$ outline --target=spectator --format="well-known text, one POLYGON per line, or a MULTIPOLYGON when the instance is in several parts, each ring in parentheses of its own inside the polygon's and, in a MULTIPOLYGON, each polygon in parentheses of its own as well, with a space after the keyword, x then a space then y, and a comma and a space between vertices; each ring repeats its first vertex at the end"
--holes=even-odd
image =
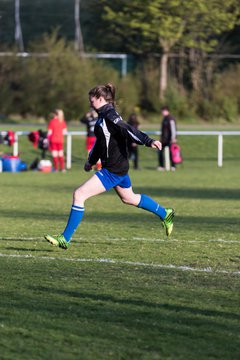
POLYGON ((170 113, 168 106, 163 106, 161 110, 163 116, 161 128, 161 136, 162 150, 158 150, 158 157, 159 165, 157 169, 157 170, 162 171, 164 170, 164 148, 169 147, 171 170, 173 171, 176 169, 175 164, 173 161, 170 149, 170 145, 174 143, 176 143, 176 125, 175 120, 171 114, 170 113))
MULTIPOLYGON (((128 138, 127 141, 127 145, 128 149, 129 159, 133 160, 134 169, 137 170, 138 168, 138 147, 135 141, 134 143, 131 138, 128 138)), ((131 126, 136 129, 138 129, 140 124, 137 115, 134 113, 132 113, 129 117, 127 123, 131 126)))
MULTIPOLYGON (((83 116, 80 120, 80 122, 86 125, 87 134, 86 141, 86 149, 88 153, 89 155, 89 153, 93 147, 96 140, 96 138, 94 132, 94 128, 96 123, 98 119, 98 115, 96 111, 94 109, 90 109, 90 111, 83 116)), ((100 159, 95 166, 96 170, 100 170, 101 168, 101 164, 100 159)))
POLYGON ((48 134, 47 134, 49 142, 49 148, 52 154, 53 159, 54 171, 58 171, 60 164, 60 170, 65 173, 64 149, 63 151, 64 141, 64 136, 67 132, 67 128, 66 123, 64 118, 64 114, 63 110, 57 108, 54 112, 54 116, 50 121, 48 127, 48 134))

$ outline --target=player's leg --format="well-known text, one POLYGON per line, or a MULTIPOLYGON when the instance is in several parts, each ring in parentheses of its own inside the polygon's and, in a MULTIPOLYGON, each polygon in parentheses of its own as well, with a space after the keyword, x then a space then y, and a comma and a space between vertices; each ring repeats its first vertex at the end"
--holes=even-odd
POLYGON ((164 207, 160 206, 158 203, 148 196, 144 194, 135 194, 132 189, 132 187, 127 188, 123 188, 119 186, 115 186, 115 190, 121 199, 123 203, 145 209, 156 214, 157 215, 163 220, 164 219, 166 215, 166 211, 164 207))
POLYGON ((165 208, 163 207, 151 198, 148 196, 144 194, 135 194, 132 189, 132 187, 126 188, 124 188, 120 186, 115 186, 115 190, 121 199, 123 203, 130 205, 136 206, 136 207, 144 209, 155 214, 162 220, 162 224, 166 231, 168 237, 171 233, 173 228, 173 224, 174 210, 170 208, 165 208))
POLYGON ((134 149, 134 169, 138 169, 138 147, 137 145, 134 149))
POLYGON ((69 247, 70 241, 73 234, 75 230, 76 230, 82 219, 84 214, 84 201, 91 197, 99 194, 106 191, 106 190, 102 183, 96 175, 94 175, 74 191, 73 198, 73 202, 67 224, 65 229, 61 235, 57 236, 46 235, 45 238, 52 244, 60 247, 66 249, 69 247))
POLYGON ((56 171, 58 171, 58 151, 56 150, 52 150, 51 154, 52 152, 52 154, 54 169, 56 171))
POLYGON ((161 171, 165 170, 164 165, 164 148, 163 146, 162 150, 158 150, 158 166, 157 170, 161 171))
POLYGON ((141 199, 141 195, 139 194, 135 194, 133 191, 132 187, 126 188, 124 188, 120 186, 118 186, 114 187, 115 190, 118 195, 123 203, 125 204, 134 206, 138 206, 139 203, 141 199))
POLYGON ((106 189, 103 185, 103 184, 98 177, 99 176, 94 175, 79 187, 74 191, 73 198, 73 204, 77 206, 84 206, 84 201, 93 196, 97 195, 106 191, 106 189))
POLYGON ((59 144, 58 156, 59 160, 60 166, 61 171, 64 172, 65 170, 65 161, 64 157, 63 144, 59 144))

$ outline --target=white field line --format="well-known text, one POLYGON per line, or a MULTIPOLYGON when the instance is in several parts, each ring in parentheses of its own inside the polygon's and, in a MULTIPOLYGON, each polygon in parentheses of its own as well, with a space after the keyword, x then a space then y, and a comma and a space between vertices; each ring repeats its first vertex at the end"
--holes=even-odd
POLYGON ((174 238, 168 239, 155 239, 140 237, 133 237, 133 238, 129 240, 133 240, 144 241, 163 242, 177 242, 194 243, 201 243, 212 242, 229 243, 240 243, 240 240, 230 240, 218 239, 200 240, 179 240, 174 238))
POLYGON ((146 267, 162 269, 167 269, 185 271, 202 272, 207 273, 211 273, 218 274, 216 273, 235 275, 240 275, 240 271, 231 272, 224 270, 215 270, 210 267, 204 268, 195 268, 183 265, 179 266, 171 264, 159 264, 140 262, 136 262, 116 260, 110 259, 98 258, 94 259, 88 258, 74 258, 54 257, 38 256, 34 256, 30 254, 29 255, 11 254, 4 254, 0 253, 0 257, 16 258, 33 259, 39 260, 38 259, 50 261, 59 261, 57 260, 64 261, 72 262, 93 263, 102 263, 118 265, 126 265, 131 266, 146 267))
MULTIPOLYGON (((174 242, 195 243, 208 243, 206 242, 212 243, 216 242, 217 243, 239 243, 240 245, 240 240, 231 240, 219 239, 199 240, 180 240, 173 238, 169 239, 149 238, 142 237, 122 238, 116 238, 110 237, 112 238, 106 237, 107 238, 92 237, 92 240, 97 241, 95 240, 99 240, 100 243, 102 240, 107 241, 136 241, 157 242, 174 242)), ((41 240, 46 241, 41 237, 20 237, 16 236, 14 237, 0 237, 0 240, 15 240, 32 241, 41 240)), ((78 241, 85 240, 84 238, 73 238, 74 241, 78 241)), ((91 241, 88 242, 91 243, 91 241)))

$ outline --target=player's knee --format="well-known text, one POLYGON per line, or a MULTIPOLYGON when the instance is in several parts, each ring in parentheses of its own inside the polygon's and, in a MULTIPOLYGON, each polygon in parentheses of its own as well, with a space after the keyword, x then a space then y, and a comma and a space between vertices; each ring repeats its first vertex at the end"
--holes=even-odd
POLYGON ((127 205, 138 206, 139 203, 141 198, 141 195, 133 193, 129 196, 123 196, 121 199, 123 203, 127 205))
POLYGON ((125 197, 121 198, 121 200, 124 204, 129 205, 134 205, 134 204, 131 198, 123 198, 125 197))
POLYGON ((52 156, 54 157, 58 157, 58 151, 54 150, 52 152, 52 156))
POLYGON ((81 188, 77 188, 76 190, 75 188, 73 195, 73 199, 75 203, 78 203, 85 200, 86 197, 85 197, 84 193, 81 188))

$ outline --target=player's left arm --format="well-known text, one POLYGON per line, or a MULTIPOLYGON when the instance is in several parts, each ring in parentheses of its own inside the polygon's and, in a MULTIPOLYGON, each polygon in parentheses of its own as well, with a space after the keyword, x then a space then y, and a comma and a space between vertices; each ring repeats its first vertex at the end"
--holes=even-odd
POLYGON ((64 120, 63 126, 63 130, 62 128, 63 135, 66 135, 67 133, 67 125, 65 121, 64 120))
POLYGON ((115 109, 111 109, 108 113, 107 115, 107 119, 113 123, 119 128, 121 132, 126 138, 130 138, 131 140, 132 141, 140 145, 144 145, 150 147, 152 147, 152 143, 155 141, 146 134, 135 128, 123 121, 123 120, 119 114, 117 113, 115 109))

